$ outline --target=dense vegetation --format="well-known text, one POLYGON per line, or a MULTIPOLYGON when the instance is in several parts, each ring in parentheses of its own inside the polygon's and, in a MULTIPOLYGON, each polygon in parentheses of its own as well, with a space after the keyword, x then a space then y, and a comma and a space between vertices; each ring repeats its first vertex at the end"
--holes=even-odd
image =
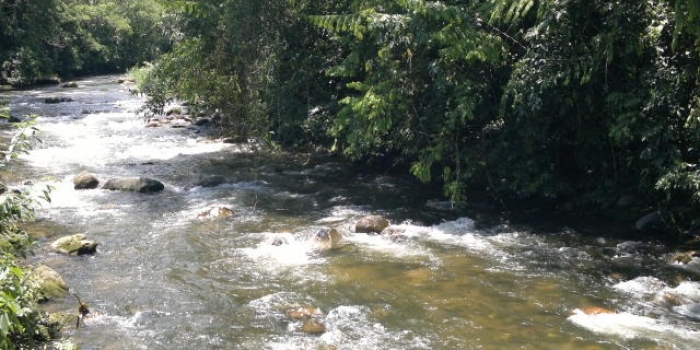
MULTIPOLYGON (((38 303, 41 298, 40 288, 30 269, 19 260, 25 256, 31 245, 28 235, 21 227, 21 223, 33 219, 36 203, 35 199, 22 192, 9 189, 0 182, 0 349, 14 349, 33 348, 55 336, 56 329, 50 326, 46 314, 38 310, 38 303)), ((34 131, 30 121, 17 124, 17 132, 11 140, 1 143, 2 147, 0 154, 0 172, 5 172, 10 170, 12 160, 21 152, 25 152, 34 131)), ((4 101, 0 101, 0 120, 9 118, 8 111, 4 101)), ((47 189, 42 196, 45 200, 49 199, 47 189)))
POLYGON ((196 112, 223 114, 222 132, 238 136, 262 138, 283 146, 332 152, 359 161, 403 167, 423 181, 443 184, 446 195, 456 202, 467 198, 472 188, 483 188, 502 199, 543 199, 564 208, 616 208, 619 204, 632 205, 634 215, 661 208, 671 228, 688 233, 700 225, 700 171, 697 166, 700 125, 700 3, 690 0, 605 1, 599 0, 461 0, 439 1, 413 0, 226 0, 178 1, 48 0, 28 1, 0 0, 0 57, 2 82, 23 85, 52 74, 64 75, 120 71, 160 56, 139 84, 149 95, 149 108, 158 113, 170 99, 187 100, 196 112))
POLYGON ((163 15, 161 6, 154 0, 31 0, 0 0, 0 84, 25 85, 56 76, 67 77, 78 75, 124 71, 130 67, 155 58, 170 47, 167 18, 163 15))
POLYGON ((207 112, 219 111, 227 117, 224 131, 237 135, 262 137, 284 145, 316 147, 358 160, 405 166, 421 180, 442 182, 446 194, 456 202, 468 196, 470 186, 482 186, 502 198, 545 199, 566 208, 579 207, 613 208, 619 204, 633 205, 639 212, 662 208, 668 223, 683 233, 700 226, 700 171, 697 167, 700 123, 700 3, 688 0, 610 2, 600 0, 436 1, 414 0, 373 1, 353 0, 318 1, 300 0, 165 1, 181 33, 173 51, 161 57, 142 86, 151 96, 151 108, 157 111, 168 99, 180 98, 207 112))

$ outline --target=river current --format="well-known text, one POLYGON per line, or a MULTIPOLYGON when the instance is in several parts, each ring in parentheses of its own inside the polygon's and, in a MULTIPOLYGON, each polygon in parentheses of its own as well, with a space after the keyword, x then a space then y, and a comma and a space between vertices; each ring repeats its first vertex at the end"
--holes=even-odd
MULTIPOLYGON (((83 349, 513 349, 700 349, 700 259, 695 258, 686 265, 668 261, 674 252, 656 242, 616 238, 607 231, 580 233, 566 227, 544 230, 481 218, 478 212, 456 212, 436 193, 410 179, 362 171, 339 162, 264 152, 253 143, 231 144, 210 137, 203 126, 145 128, 145 120, 135 113, 144 99, 129 94, 127 85, 117 83, 117 75, 78 80, 79 88, 49 87, 3 93, 1 97, 10 99, 11 115, 36 114, 40 142, 2 177, 5 184, 37 193, 48 185, 52 187, 51 201, 38 208, 37 222, 29 226, 38 243, 30 262, 49 266, 60 273, 73 291, 91 306, 82 328, 68 327, 62 331, 83 349), (157 194, 73 189, 73 177, 84 170, 100 177, 147 176, 165 183, 165 189, 157 194), (99 243, 96 255, 67 257, 44 249, 55 237, 82 232, 99 243), (371 235, 353 232, 355 221, 370 213, 386 216, 397 235, 371 235), (343 237, 335 250, 320 249, 313 237, 317 230, 335 227, 343 237), (290 316, 290 310, 312 310, 310 318, 326 330, 321 333, 304 331, 304 320, 290 316), (195 186, 197 180, 212 174, 225 180, 213 187, 195 186), (222 206, 234 210, 233 218, 202 215, 222 206), (45 104, 45 98, 59 96, 71 99, 59 104, 45 104), (591 313, 589 307, 600 307, 611 312, 591 313)), ((71 296, 45 304, 47 311, 78 311, 75 299, 71 296)))

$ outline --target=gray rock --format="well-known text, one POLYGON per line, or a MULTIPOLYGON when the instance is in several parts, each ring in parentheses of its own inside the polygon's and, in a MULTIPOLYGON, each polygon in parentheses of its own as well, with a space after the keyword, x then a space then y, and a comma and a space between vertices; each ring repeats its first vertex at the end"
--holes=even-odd
POLYGON ((66 97, 52 96, 54 97, 48 97, 44 99, 44 102, 47 104, 55 104, 65 102, 72 102, 73 100, 72 98, 66 97))
POLYGON ((123 178, 116 178, 108 180, 102 187, 104 189, 111 190, 130 191, 142 193, 154 193, 162 191, 164 188, 164 184, 157 180, 144 177, 127 177, 123 178))
POLYGON ((635 223, 635 229, 641 232, 646 233, 656 233, 663 230, 666 226, 663 217, 659 211, 655 211, 645 215, 638 219, 635 223))
POLYGON ((99 181, 95 174, 84 172, 83 173, 76 175, 73 180, 74 185, 74 189, 94 189, 98 187, 99 181))
POLYGON ((356 223, 355 228, 355 232, 360 233, 380 233, 389 226, 389 221, 382 216, 376 215, 369 215, 362 218, 356 223))

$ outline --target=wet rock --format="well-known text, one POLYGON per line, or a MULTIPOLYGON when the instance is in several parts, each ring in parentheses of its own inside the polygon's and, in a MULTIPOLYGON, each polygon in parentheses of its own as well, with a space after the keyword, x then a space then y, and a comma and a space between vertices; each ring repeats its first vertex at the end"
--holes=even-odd
POLYGON ((225 183, 227 179, 223 176, 219 175, 212 175, 210 176, 203 176, 198 179, 193 185, 193 186, 198 187, 196 186, 203 187, 215 187, 225 183))
POLYGON ((197 126, 202 126, 207 125, 212 123, 211 119, 207 118, 199 118, 193 123, 197 126))
POLYGON ((96 175, 91 173, 84 172, 75 176, 73 180, 74 188, 75 190, 84 189, 93 189, 97 188, 99 184, 99 180, 96 175))
POLYGON ((198 214, 196 218, 229 218, 234 216, 235 214, 233 210, 229 208, 221 206, 223 207, 214 207, 207 210, 198 214))
POLYGON ((39 290, 42 295, 42 299, 47 300, 60 298, 64 298, 67 294, 69 288, 58 272, 44 265, 37 266, 33 272, 39 284, 39 290))
POLYGON ((314 239, 317 244, 319 249, 324 250, 328 250, 338 248, 339 246, 338 244, 342 238, 341 234, 337 230, 333 228, 320 229, 314 236, 314 239))
POLYGON ((162 126, 160 125, 162 124, 158 121, 154 120, 150 121, 146 124, 147 129, 148 128, 154 128, 162 126))
POLYGON ((700 253, 693 251, 688 251, 690 252, 686 252, 678 253, 672 256, 669 260, 670 263, 675 263, 684 265, 690 263, 694 257, 700 256, 700 253))
POLYGON ((44 102, 47 104, 56 104, 66 102, 71 102, 74 100, 68 97, 54 96, 52 97, 48 97, 44 99, 44 102))
POLYGON ((64 84, 61 86, 64 88, 78 88, 79 86, 77 82, 68 82, 64 84))
POLYGON ((301 320, 313 317, 318 317, 323 315, 323 312, 318 308, 314 307, 310 307, 302 307, 290 309, 285 311, 285 315, 289 318, 293 320, 301 320))
POLYGON ((61 237, 50 244, 50 249, 59 253, 71 255, 83 255, 94 254, 96 251, 97 243, 92 240, 87 239, 84 234, 76 234, 69 236, 61 237))
POLYGON ((9 116, 8 118, 8 122, 11 123, 19 123, 23 122, 23 119, 21 117, 13 116, 9 116))
POLYGON ((378 215, 369 215, 362 218, 356 223, 355 228, 355 232, 360 233, 380 233, 389 226, 389 221, 382 216, 378 215))
POLYGON ((127 177, 123 178, 116 178, 108 180, 102 187, 104 189, 111 190, 130 191, 142 193, 154 193, 162 191, 164 188, 164 184, 157 180, 145 177, 127 177))
POLYGON ((601 307, 595 306, 592 306, 588 307, 584 307, 579 309, 585 314, 589 315, 606 314, 612 314, 615 312, 614 311, 601 307))
POLYGON ((308 319, 304 320, 300 329, 303 333, 312 334, 321 334, 325 333, 326 329, 326 327, 322 324, 316 320, 312 319, 308 319))
POLYGON ((635 229, 643 233, 657 233, 664 230, 666 227, 663 217, 659 211, 655 211, 650 213, 649 213, 638 219, 635 223, 635 229))

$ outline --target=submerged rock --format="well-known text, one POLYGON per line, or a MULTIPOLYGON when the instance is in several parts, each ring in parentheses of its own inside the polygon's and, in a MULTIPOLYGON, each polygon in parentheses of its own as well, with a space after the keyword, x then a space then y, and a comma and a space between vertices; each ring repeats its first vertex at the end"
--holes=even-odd
POLYGON ((231 208, 223 207, 214 207, 202 212, 197 215, 197 218, 228 218, 232 217, 236 214, 231 208))
POLYGON ((75 176, 73 180, 74 185, 74 189, 94 189, 98 187, 99 181, 96 175, 91 173, 84 172, 75 176))
POLYGON ((338 244, 342 238, 340 234, 336 229, 332 228, 327 228, 318 231, 314 236, 314 239, 317 244, 319 249, 324 250, 328 250, 338 248, 338 244))
POLYGON ((64 84, 61 86, 64 88, 78 88, 79 86, 77 82, 68 82, 64 84))
POLYGON ((42 299, 51 299, 62 298, 66 296, 69 288, 58 272, 44 265, 41 265, 33 270, 34 275, 38 281, 39 285, 39 290, 43 297, 42 299))
POLYGON ((108 180, 102 187, 104 189, 111 190, 130 191, 142 193, 154 193, 162 191, 164 189, 164 185, 159 181, 154 179, 143 177, 126 177, 124 178, 116 178, 108 180))
POLYGON ((87 239, 85 234, 76 234, 69 236, 61 237, 50 244, 50 249, 59 253, 71 255, 81 255, 94 254, 96 251, 97 243, 92 240, 87 239))
POLYGON ((66 102, 72 102, 73 100, 72 98, 66 97, 52 96, 54 97, 48 97, 44 99, 44 102, 47 104, 54 104, 66 102))
POLYGON ((378 215, 369 215, 362 218, 356 223, 355 228, 355 232, 360 233, 380 233, 389 226, 389 221, 382 216, 378 215))

